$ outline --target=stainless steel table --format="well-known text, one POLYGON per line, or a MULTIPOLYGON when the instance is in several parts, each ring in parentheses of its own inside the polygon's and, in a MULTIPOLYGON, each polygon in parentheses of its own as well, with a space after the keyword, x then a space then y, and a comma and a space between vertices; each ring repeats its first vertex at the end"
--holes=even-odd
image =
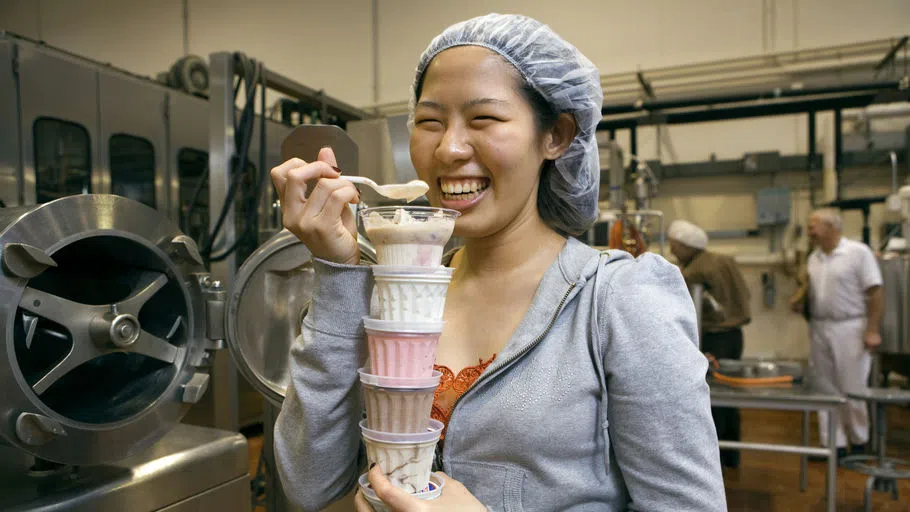
POLYGON ((726 386, 709 378, 712 407, 729 407, 755 409, 802 411, 802 445, 791 445, 747 442, 719 441, 720 448, 744 450, 770 451, 801 455, 800 470, 800 488, 804 492, 807 486, 807 455, 815 455, 827 457, 827 511, 835 511, 837 502, 836 473, 838 463, 837 457, 835 429, 840 408, 846 401, 845 397, 821 393, 813 391, 809 385, 796 385, 778 388, 743 388, 726 386), (830 441, 828 448, 809 447, 809 415, 810 411, 823 412, 827 411, 830 415, 828 425, 828 437, 830 441))
POLYGON ((871 508, 871 494, 873 490, 891 493, 894 500, 899 501, 898 480, 910 478, 910 461, 890 457, 886 457, 887 421, 886 406, 891 405, 902 405, 910 403, 910 391, 891 388, 871 388, 861 391, 848 393, 849 399, 860 400, 873 404, 875 412, 875 436, 877 440, 878 453, 874 455, 853 455, 842 460, 844 467, 869 476, 864 493, 864 510, 868 512, 871 508))

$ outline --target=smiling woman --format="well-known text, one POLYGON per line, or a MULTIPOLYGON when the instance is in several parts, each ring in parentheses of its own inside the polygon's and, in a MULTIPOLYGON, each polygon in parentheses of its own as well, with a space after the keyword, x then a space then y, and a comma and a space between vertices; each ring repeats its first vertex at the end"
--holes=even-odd
MULTIPOLYGON (((601 115, 602 94, 598 71, 578 50, 540 22, 523 16, 491 14, 453 25, 432 41, 420 60, 412 89, 410 153, 419 177, 428 184, 431 205, 460 211, 453 230, 466 243, 442 263, 453 268, 434 362, 458 377, 448 383, 455 393, 439 393, 432 407, 444 411, 445 436, 434 458, 443 492, 430 502, 399 490, 385 475, 394 468, 372 467, 368 476, 373 491, 391 510, 725 510, 725 498, 705 376, 707 362, 697 349, 696 314, 679 270, 658 256, 647 254, 636 259, 621 251, 599 253, 571 236, 585 231, 596 218, 600 167, 594 132, 601 115)), ((356 233, 347 204, 358 201, 356 194, 332 169, 334 155, 326 148, 315 162, 288 161, 271 172, 282 199, 285 225, 306 243, 315 256, 316 287, 312 304, 291 355, 292 381, 275 428, 275 447, 279 473, 290 498, 313 511, 348 493, 366 463, 358 427, 362 409, 361 390, 352 376, 367 362, 361 318, 370 313, 371 269, 356 264, 356 233), (316 187, 306 199, 307 183, 316 187)), ((359 511, 371 510, 362 494, 355 500, 359 511)))

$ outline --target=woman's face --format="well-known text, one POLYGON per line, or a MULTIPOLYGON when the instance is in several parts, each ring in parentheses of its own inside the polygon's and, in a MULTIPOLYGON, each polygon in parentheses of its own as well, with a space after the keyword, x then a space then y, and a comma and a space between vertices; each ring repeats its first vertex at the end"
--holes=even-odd
POLYGON ((415 125, 410 138, 411 158, 419 177, 431 186, 427 195, 431 204, 462 211, 455 228, 456 235, 468 238, 486 237, 528 219, 533 220, 539 215, 536 204, 540 170, 547 153, 548 136, 539 134, 532 108, 519 91, 520 78, 516 71, 498 55, 482 47, 464 46, 446 50, 435 57, 427 69, 415 112, 415 125))

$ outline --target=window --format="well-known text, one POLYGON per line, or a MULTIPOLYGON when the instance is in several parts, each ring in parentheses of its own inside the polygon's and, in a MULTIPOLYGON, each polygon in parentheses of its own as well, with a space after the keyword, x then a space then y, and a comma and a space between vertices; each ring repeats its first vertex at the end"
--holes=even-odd
POLYGON ((124 134, 115 134, 109 138, 109 159, 112 193, 118 195, 130 198, 155 208, 155 157, 153 145, 147 139, 124 134))
POLYGON ((75 123, 51 118, 38 118, 33 125, 36 199, 37 203, 43 203, 71 195, 91 193, 91 151, 89 134, 85 128, 75 123))

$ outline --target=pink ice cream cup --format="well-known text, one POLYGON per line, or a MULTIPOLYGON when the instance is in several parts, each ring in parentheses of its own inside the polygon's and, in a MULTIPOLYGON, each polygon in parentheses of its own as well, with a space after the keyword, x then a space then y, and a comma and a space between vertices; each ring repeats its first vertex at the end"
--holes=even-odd
POLYGON ((387 377, 425 378, 432 376, 438 340, 445 322, 408 322, 386 321, 365 317, 363 321, 367 335, 370 360, 370 369, 372 374, 387 377))

